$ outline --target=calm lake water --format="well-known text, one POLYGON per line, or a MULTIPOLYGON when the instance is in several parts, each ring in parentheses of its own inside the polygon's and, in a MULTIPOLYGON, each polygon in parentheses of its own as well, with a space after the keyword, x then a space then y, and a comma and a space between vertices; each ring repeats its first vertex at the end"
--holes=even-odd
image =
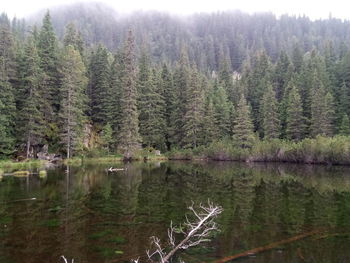
POLYGON ((61 255, 75 259, 74 263, 89 262, 130 262, 131 258, 143 257, 149 245, 149 237, 156 235, 163 240, 168 236, 166 232, 171 220, 176 224, 183 222, 189 205, 193 201, 197 203, 210 200, 223 207, 224 211, 217 220, 221 230, 209 244, 179 253, 179 257, 187 263, 208 262, 269 244, 315 230, 316 234, 298 241, 278 246, 270 250, 234 261, 255 263, 280 262, 350 262, 350 167, 307 166, 301 165, 218 163, 166 162, 154 163, 113 164, 114 167, 127 167, 126 171, 111 173, 106 172, 106 168, 113 165, 84 165, 80 167, 61 167, 49 170, 46 179, 34 174, 27 178, 4 177, 0 184, 0 262, 15 263, 63 262, 61 255), (37 200, 22 200, 35 197, 37 200))

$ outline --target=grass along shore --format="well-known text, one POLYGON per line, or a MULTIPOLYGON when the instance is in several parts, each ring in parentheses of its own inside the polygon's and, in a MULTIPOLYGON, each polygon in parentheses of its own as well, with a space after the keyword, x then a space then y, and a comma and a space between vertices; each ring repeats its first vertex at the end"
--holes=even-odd
POLYGON ((257 140, 251 148, 241 148, 230 140, 214 142, 206 147, 199 147, 195 149, 189 149, 169 152, 168 156, 170 160, 181 160, 204 159, 220 161, 233 161, 256 162, 287 162, 294 163, 319 164, 350 165, 350 136, 343 136, 327 137, 319 136, 313 139, 308 138, 298 142, 277 139, 265 141, 266 140, 257 140))
MULTIPOLYGON (((242 148, 238 146, 231 140, 221 141, 214 142, 205 147, 198 147, 194 149, 187 149, 173 150, 165 154, 159 155, 142 153, 134 157, 133 160, 138 161, 142 161, 147 160, 151 161, 164 160, 196 160, 200 159, 204 160, 223 161, 263 162, 282 162, 312 164, 321 164, 350 165, 350 136, 343 136, 327 137, 319 136, 313 139, 308 138, 298 142, 277 139, 271 140, 256 140, 251 148, 242 148)), ((63 160, 64 165, 100 164, 105 163, 122 162, 124 157, 120 154, 112 155, 88 157, 81 156, 63 160)), ((46 165, 47 161, 29 159, 22 162, 8 160, 4 161, 0 161, 0 168, 5 169, 24 169, 39 168, 46 165)))

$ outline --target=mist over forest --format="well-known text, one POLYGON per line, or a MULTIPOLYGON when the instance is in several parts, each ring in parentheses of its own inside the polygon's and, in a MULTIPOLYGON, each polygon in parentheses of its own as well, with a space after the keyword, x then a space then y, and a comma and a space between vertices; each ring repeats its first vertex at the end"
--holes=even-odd
POLYGON ((1 39, 0 46, 1 76, 0 115, 3 124, 0 133, 0 154, 5 157, 23 155, 34 158, 45 147, 50 152, 60 153, 69 157, 93 151, 113 153, 120 152, 130 154, 133 150, 148 147, 165 151, 211 147, 216 143, 229 142, 224 144, 247 151, 260 142, 276 140, 298 143, 306 139, 329 138, 346 138, 350 133, 349 115, 350 111, 350 21, 333 18, 312 21, 309 17, 284 15, 277 17, 271 13, 248 14, 238 11, 204 13, 182 16, 155 11, 138 12, 122 14, 101 3, 78 3, 44 10, 23 19, 10 19, 3 13, 0 18, 1 39))

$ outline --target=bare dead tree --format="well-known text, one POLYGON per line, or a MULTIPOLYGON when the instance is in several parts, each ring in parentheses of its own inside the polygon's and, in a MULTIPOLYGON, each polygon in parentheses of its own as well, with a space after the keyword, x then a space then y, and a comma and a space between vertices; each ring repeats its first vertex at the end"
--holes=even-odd
MULTIPOLYGON (((186 216, 186 221, 184 224, 184 229, 180 228, 182 233, 185 237, 178 243, 176 243, 175 236, 176 231, 171 221, 170 227, 168 230, 168 242, 171 248, 170 252, 166 252, 166 247, 162 247, 161 243, 159 238, 155 236, 151 237, 151 245, 153 249, 147 251, 147 256, 152 262, 156 262, 152 259, 157 256, 159 257, 159 263, 168 263, 171 258, 179 250, 184 250, 191 247, 201 244, 201 243, 210 241, 210 234, 215 231, 218 231, 217 225, 214 220, 223 210, 221 206, 217 206, 208 200, 208 204, 204 205, 200 204, 196 210, 193 203, 189 206, 189 210, 193 213, 195 219, 191 220, 186 216)), ((132 260, 133 263, 139 263, 139 259, 135 259, 137 260, 132 260)))
MULTIPOLYGON (((68 261, 63 254, 61 257, 64 261, 66 263, 68 263, 68 261)), ((73 260, 72 258, 71 263, 74 263, 74 259, 73 260)))

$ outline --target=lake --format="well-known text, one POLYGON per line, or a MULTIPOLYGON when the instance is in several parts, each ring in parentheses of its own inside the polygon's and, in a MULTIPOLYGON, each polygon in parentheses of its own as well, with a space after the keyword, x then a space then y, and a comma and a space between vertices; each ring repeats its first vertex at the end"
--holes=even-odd
POLYGON ((61 254, 77 263, 86 262, 130 262, 130 259, 141 257, 139 262, 145 262, 145 252, 149 247, 151 236, 157 236, 165 241, 167 237, 167 230, 172 220, 175 226, 185 221, 185 215, 190 215, 187 207, 192 203, 205 203, 209 199, 216 204, 222 206, 225 211, 216 219, 221 231, 212 237, 212 242, 178 253, 174 263, 181 259, 187 263, 209 262, 313 231, 314 234, 300 240, 276 246, 263 252, 238 259, 234 262, 266 263, 271 262, 318 262, 350 262, 350 167, 339 167, 275 164, 251 164, 227 162, 181 162, 141 163, 127 164, 84 165, 77 167, 69 167, 61 166, 47 170, 47 176, 42 178, 35 174, 21 178, 6 176, 0 182, 0 262, 12 263, 65 262, 60 258, 61 254), (122 168, 127 170, 110 173, 105 170, 110 166, 122 168))

